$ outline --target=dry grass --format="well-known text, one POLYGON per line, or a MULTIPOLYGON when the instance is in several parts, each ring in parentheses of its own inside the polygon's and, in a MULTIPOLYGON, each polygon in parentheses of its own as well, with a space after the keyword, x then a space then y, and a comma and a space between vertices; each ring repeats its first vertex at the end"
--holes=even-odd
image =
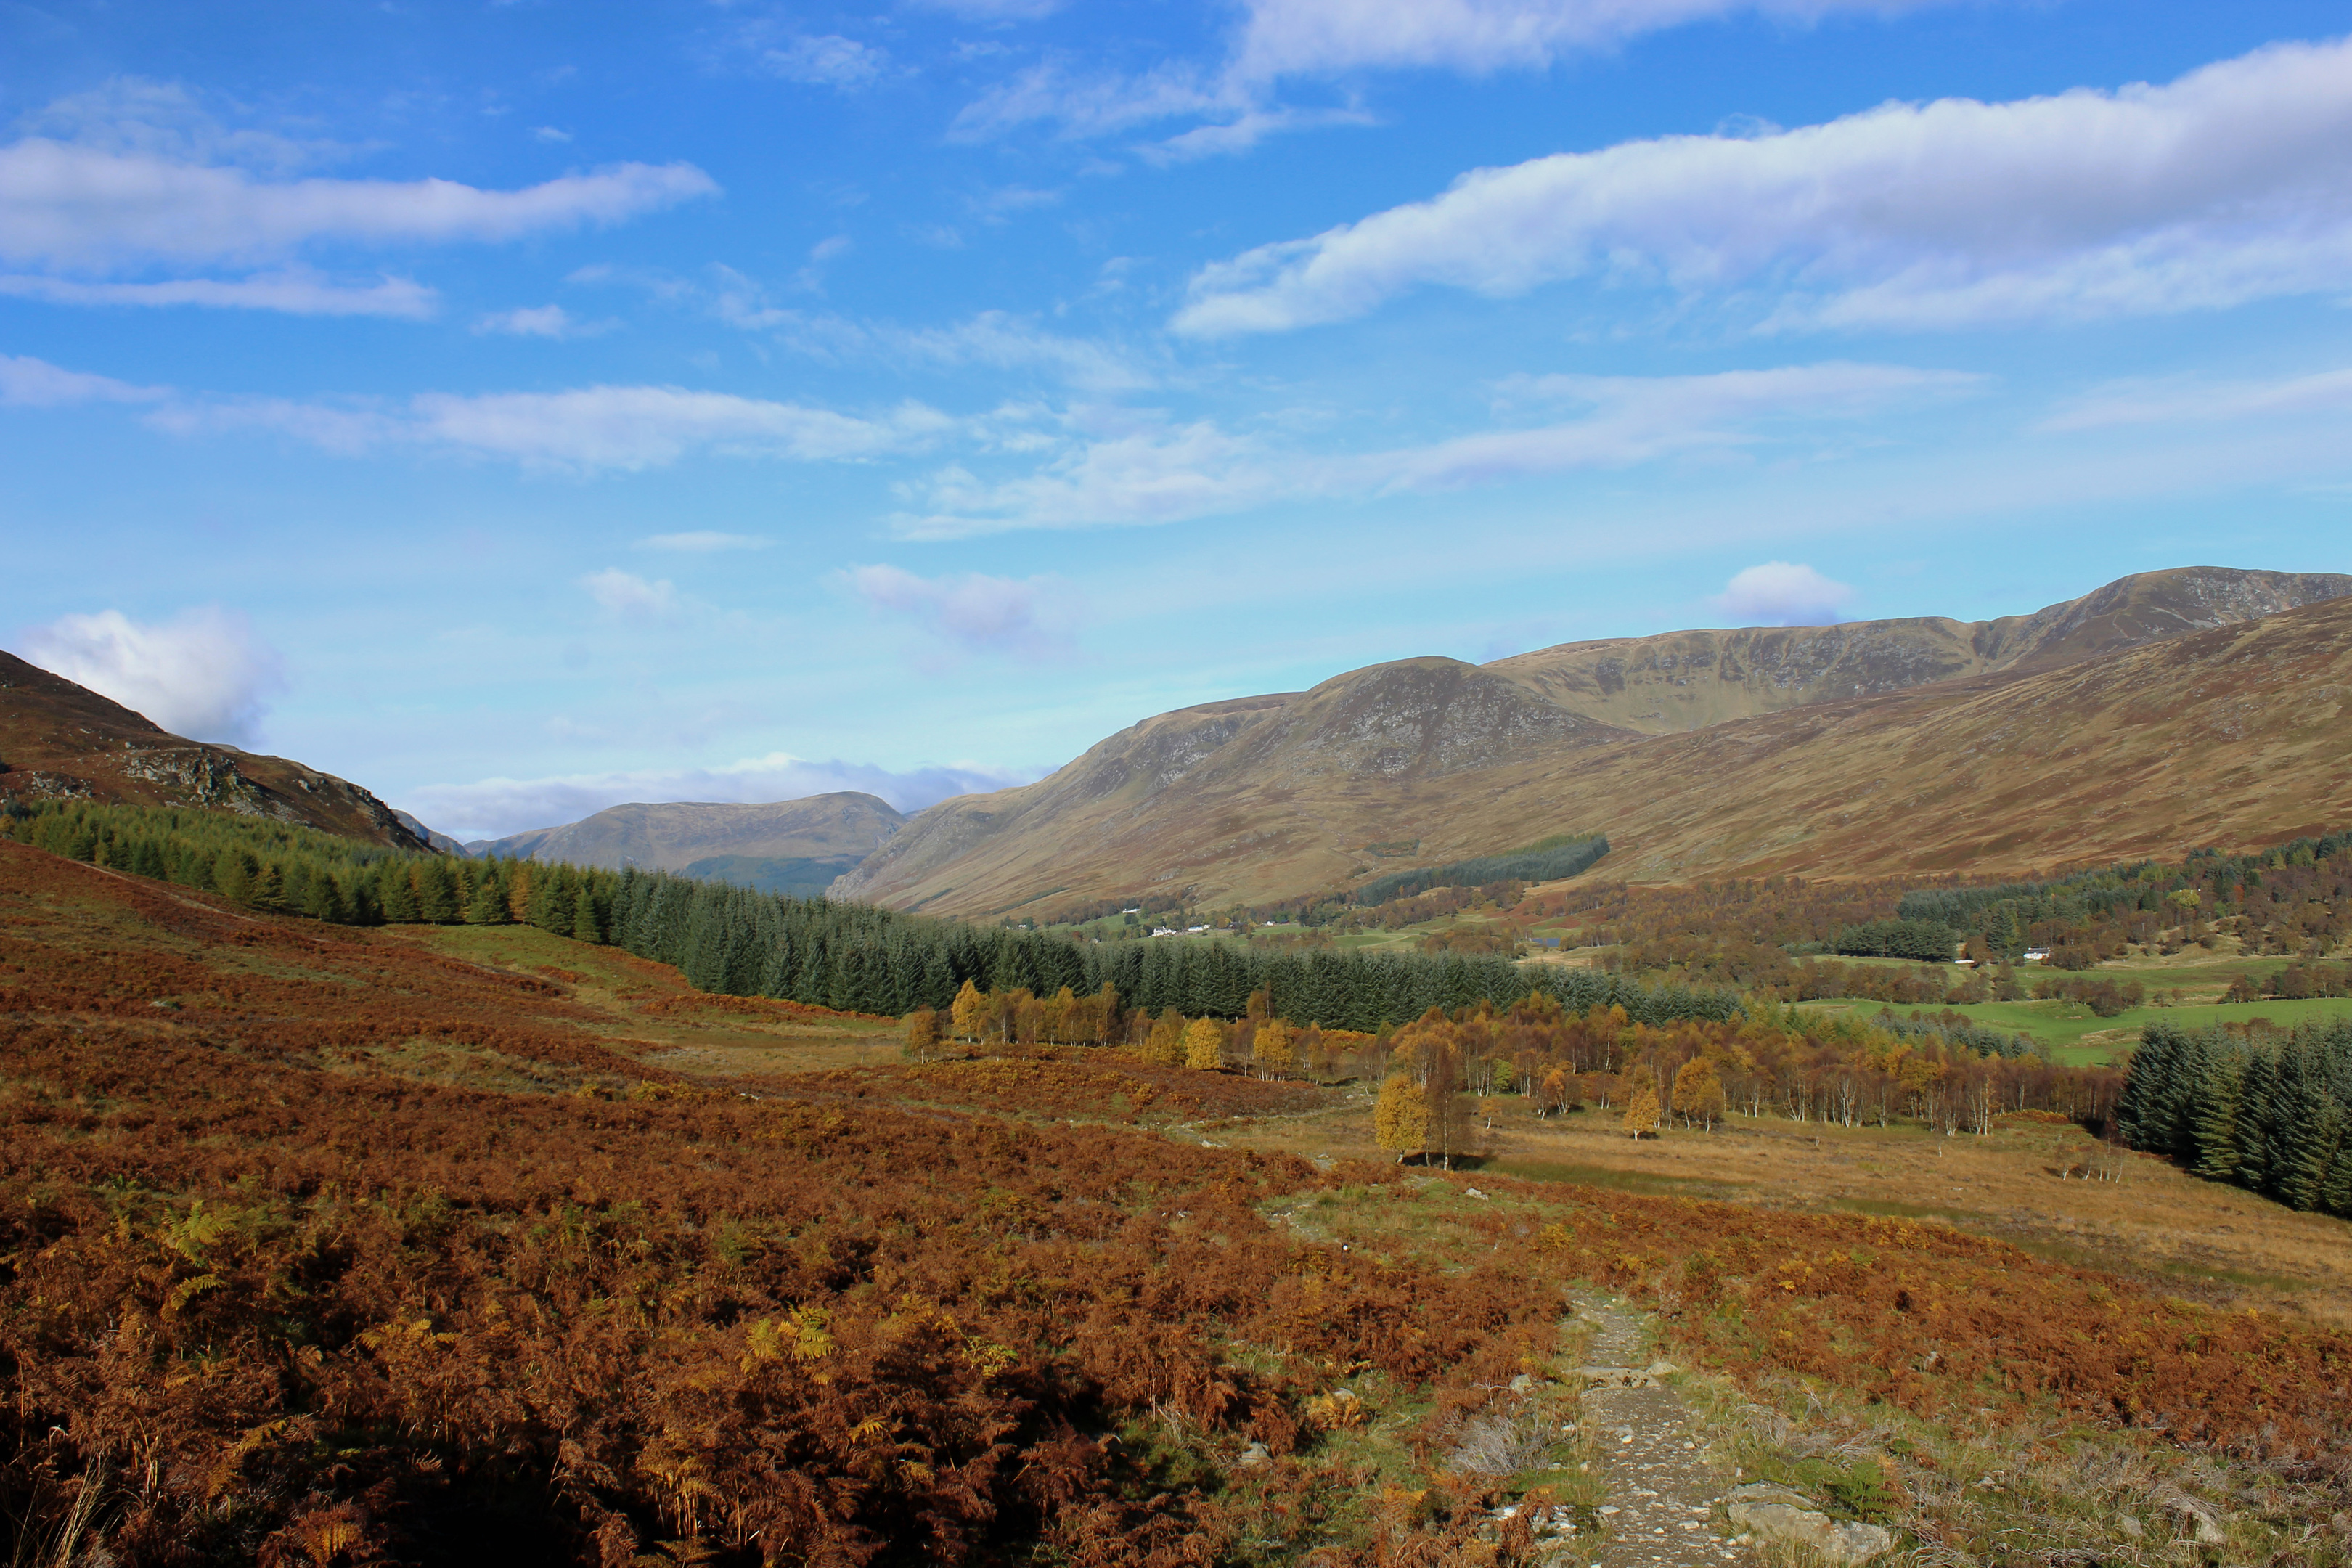
MULTIPOLYGON (((1715 1198, 1779 1210, 1866 1213, 1937 1221, 2011 1242, 2045 1258, 2121 1274, 2164 1293, 2206 1304, 2280 1311, 2324 1323, 2352 1327, 2352 1226, 2324 1215, 2297 1214, 2229 1186, 2200 1181, 2151 1157, 2103 1146, 2078 1128, 2012 1120, 1990 1137, 1937 1138, 1916 1127, 1863 1128, 1738 1118, 1712 1133, 1676 1131, 1635 1144, 1599 1109, 1541 1121, 1514 1099, 1487 1101, 1494 1123, 1475 1170, 1642 1193, 1715 1198)), ((1372 1140, 1370 1095, 1362 1094, 1329 1112, 1221 1133, 1239 1144, 1336 1158, 1382 1158, 1372 1140)))

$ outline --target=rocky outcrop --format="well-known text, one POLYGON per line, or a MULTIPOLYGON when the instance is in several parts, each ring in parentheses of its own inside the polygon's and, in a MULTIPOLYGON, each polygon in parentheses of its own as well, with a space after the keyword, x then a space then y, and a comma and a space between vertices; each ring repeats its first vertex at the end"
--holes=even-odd
POLYGON ((1854 1521, 1834 1520, 1804 1494, 1769 1483, 1753 1482, 1736 1488, 1724 1500, 1730 1521, 1761 1539, 1808 1549, 1834 1568, 1857 1568, 1893 1551, 1895 1538, 1883 1527, 1854 1521))

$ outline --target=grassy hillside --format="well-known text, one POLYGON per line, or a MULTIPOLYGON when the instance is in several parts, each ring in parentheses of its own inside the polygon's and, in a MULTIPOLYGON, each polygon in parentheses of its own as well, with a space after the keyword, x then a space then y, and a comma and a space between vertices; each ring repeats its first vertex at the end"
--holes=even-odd
POLYGON ((0 802, 77 798, 128 805, 196 807, 306 826, 374 846, 420 850, 427 847, 385 805, 362 788, 286 759, 253 754, 227 745, 200 743, 165 731, 144 717, 84 688, 0 651, 0 802))

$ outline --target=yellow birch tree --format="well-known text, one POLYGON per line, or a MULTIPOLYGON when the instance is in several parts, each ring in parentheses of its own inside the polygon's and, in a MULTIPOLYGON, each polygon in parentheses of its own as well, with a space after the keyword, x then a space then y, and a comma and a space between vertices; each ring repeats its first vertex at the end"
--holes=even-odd
POLYGON ((1401 1164, 1407 1155, 1425 1151, 1429 1140, 1430 1110, 1425 1093, 1411 1073, 1400 1071, 1390 1074, 1383 1083, 1375 1109, 1375 1134, 1380 1147, 1396 1152, 1401 1164))
POLYGON ((1224 1030, 1214 1019, 1204 1016, 1194 1020, 1187 1026, 1182 1037, 1185 1067, 1198 1070, 1213 1070, 1221 1067, 1224 1030))

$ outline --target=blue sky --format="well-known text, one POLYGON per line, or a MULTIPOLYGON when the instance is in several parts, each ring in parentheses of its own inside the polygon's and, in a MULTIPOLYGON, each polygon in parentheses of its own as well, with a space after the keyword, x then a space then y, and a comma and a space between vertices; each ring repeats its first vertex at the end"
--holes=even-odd
POLYGON ((1712 625, 2026 612, 2132 571, 2194 563, 2352 571, 2352 54, 2341 5, 2026 0, 1248 0, 1207 6, 1053 0, 905 0, 894 5, 9 5, 0 32, 0 639, 185 731, 302 758, 467 837, 551 824, 626 799, 762 799, 857 786, 913 808, 951 791, 1036 776, 1140 717, 1422 653, 1483 660, 1556 642, 1712 625))

